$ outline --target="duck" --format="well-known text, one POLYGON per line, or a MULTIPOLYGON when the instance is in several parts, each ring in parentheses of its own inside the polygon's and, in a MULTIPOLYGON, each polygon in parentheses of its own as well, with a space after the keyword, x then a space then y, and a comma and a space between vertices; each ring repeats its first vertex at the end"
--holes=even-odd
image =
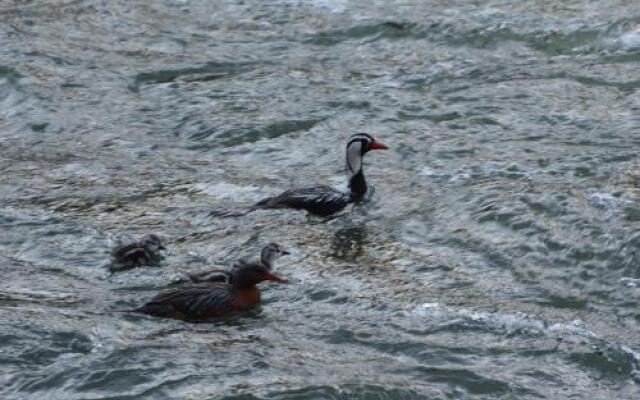
POLYGON ((122 244, 115 247, 111 252, 111 261, 107 268, 112 272, 120 271, 141 266, 157 266, 160 258, 159 252, 166 249, 158 235, 154 234, 149 234, 142 237, 135 242, 122 244))
POLYGON ((187 321, 200 321, 228 316, 230 314, 251 309, 260 303, 261 295, 257 285, 265 281, 284 283, 286 280, 272 273, 264 264, 250 263, 232 271, 231 283, 219 283, 198 284, 167 291, 159 294, 134 311, 156 317, 161 317, 187 321))
POLYGON ((390 149, 387 145, 376 140, 369 133, 357 133, 350 137, 346 146, 346 167, 348 182, 348 191, 340 191, 329 186, 320 186, 288 190, 276 196, 266 198, 261 200, 253 206, 251 210, 262 209, 277 209, 288 208, 298 210, 305 210, 310 214, 322 217, 330 216, 341 211, 349 204, 362 202, 368 192, 368 188, 363 169, 363 156, 371 150, 385 150, 390 149))
POLYGON ((192 283, 206 283, 219 282, 231 284, 233 277, 233 271, 243 268, 250 265, 261 265, 270 271, 274 271, 276 261, 283 256, 291 254, 285 250, 278 243, 272 242, 263 246, 259 259, 240 258, 233 263, 230 270, 218 269, 214 269, 202 272, 188 273, 186 275, 187 280, 192 283))

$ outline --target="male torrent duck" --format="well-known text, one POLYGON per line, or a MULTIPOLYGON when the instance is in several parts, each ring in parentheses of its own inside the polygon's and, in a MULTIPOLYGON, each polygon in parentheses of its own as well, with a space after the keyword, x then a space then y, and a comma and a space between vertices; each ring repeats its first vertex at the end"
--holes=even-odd
POLYGON ((375 140, 371 135, 364 133, 359 133, 351 136, 346 147, 346 167, 348 178, 348 192, 342 192, 328 186, 320 186, 308 188, 287 190, 279 195, 263 199, 256 204, 252 209, 269 208, 285 208, 302 209, 319 216, 328 216, 338 212, 345 208, 348 204, 361 202, 367 192, 367 186, 363 170, 363 155, 372 150, 387 150, 388 146, 375 140))
POLYGON ((166 249, 162 244, 160 238, 154 234, 150 234, 140 238, 139 240, 131 243, 120 244, 113 249, 111 253, 111 261, 108 267, 110 271, 114 272, 141 266, 153 266, 157 265, 160 257, 158 251, 166 249))
POLYGON ((269 243, 262 248, 260 258, 253 260, 246 258, 242 258, 234 261, 230 270, 216 269, 202 272, 188 273, 187 276, 188 280, 193 283, 210 283, 215 282, 232 283, 233 276, 233 272, 239 269, 252 265, 263 265, 267 270, 272 271, 275 269, 275 264, 276 260, 285 255, 291 254, 280 246, 276 243, 269 243))
POLYGON ((265 266, 258 264, 249 264, 233 271, 231 283, 215 283, 196 285, 168 291, 158 295, 135 311, 154 316, 193 321, 210 319, 225 316, 235 311, 241 311, 250 309, 260 303, 260 292, 256 285, 264 281, 285 282, 283 279, 273 274, 265 266))

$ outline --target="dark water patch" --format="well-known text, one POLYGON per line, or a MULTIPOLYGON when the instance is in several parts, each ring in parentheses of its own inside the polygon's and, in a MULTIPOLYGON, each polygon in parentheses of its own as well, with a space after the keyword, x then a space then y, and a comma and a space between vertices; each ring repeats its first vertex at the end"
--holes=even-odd
POLYGON ((429 358, 428 355, 431 350, 427 344, 410 341, 397 341, 391 342, 383 340, 373 333, 369 333, 365 331, 360 331, 356 332, 345 329, 338 329, 330 333, 323 335, 326 342, 333 344, 349 344, 353 345, 357 344, 362 346, 371 347, 386 353, 395 354, 403 354, 418 358, 429 358))
POLYGON ((47 59, 51 61, 55 64, 59 66, 70 66, 73 64, 70 61, 61 57, 54 56, 38 51, 34 51, 24 54, 30 57, 35 57, 47 59))
POLYGON ((630 63, 634 64, 640 62, 640 52, 633 54, 620 54, 605 56, 600 59, 600 64, 608 64, 612 65, 630 63))
POLYGON ((567 78, 572 79, 586 86, 605 86, 614 87, 624 92, 630 93, 634 91, 640 87, 640 80, 636 80, 624 82, 619 82, 607 80, 599 78, 584 76, 567 76, 567 78))
POLYGON ((228 148, 250 143, 256 142, 260 140, 273 139, 283 136, 302 132, 306 132, 322 121, 321 119, 312 119, 310 120, 292 120, 280 121, 265 125, 258 125, 219 129, 214 127, 205 128, 194 133, 189 136, 190 140, 198 143, 191 145, 191 148, 203 150, 214 147, 223 147, 228 148))
POLYGON ((420 395, 417 392, 408 388, 385 388, 375 385, 358 385, 353 384, 349 385, 342 385, 338 388, 334 387, 318 387, 306 388, 290 394, 286 393, 277 394, 268 398, 281 399, 301 399, 314 398, 318 395, 322 398, 341 400, 351 399, 374 400, 394 400, 413 399, 420 395))
POLYGON ((327 102, 327 106, 334 108, 357 109, 355 110, 363 109, 367 109, 371 107, 371 103, 366 100, 351 100, 347 101, 331 101, 327 102))
POLYGON ((338 294, 336 291, 328 289, 322 289, 320 290, 314 290, 309 292, 308 295, 309 299, 315 302, 316 301, 325 301, 329 300, 333 298, 338 294))
POLYGON ((488 49, 513 42, 522 43, 549 56, 556 56, 569 54, 576 55, 586 55, 594 53, 600 50, 598 40, 602 33, 599 29, 582 28, 566 32, 560 29, 545 31, 536 30, 527 31, 498 24, 481 25, 477 23, 453 22, 446 20, 432 18, 430 22, 423 23, 405 22, 385 22, 359 25, 343 29, 320 32, 305 37, 304 43, 327 46, 332 46, 346 41, 366 39, 366 43, 385 39, 392 40, 405 39, 438 43, 444 43, 450 46, 469 47, 479 49, 488 49))
POLYGON ((633 359, 633 355, 621 352, 619 348, 607 346, 603 349, 595 348, 592 352, 584 353, 570 353, 567 357, 573 362, 595 375, 594 379, 607 381, 614 384, 622 382, 632 375, 634 368, 634 364, 638 361, 633 359))
POLYGON ((492 394, 499 395, 508 392, 514 392, 508 383, 499 380, 488 378, 467 370, 461 369, 426 367, 421 366, 399 371, 393 371, 396 373, 407 374, 418 380, 423 380, 440 385, 447 385, 457 389, 461 389, 463 393, 474 395, 487 395, 492 394))
POLYGON ((10 327, 5 326, 4 340, 1 342, 4 349, 2 353, 3 363, 9 364, 16 364, 31 368, 42 367, 54 363, 58 358, 67 356, 71 354, 88 354, 93 348, 92 340, 86 336, 72 331, 66 332, 53 330, 38 324, 32 323, 27 326, 23 325, 10 327), (35 344, 32 339, 38 339, 35 344))
POLYGON ((14 83, 23 76, 19 73, 13 68, 1 65, 0 66, 0 78, 2 78, 7 79, 10 83, 14 83))
POLYGON ((624 211, 625 219, 630 222, 636 222, 640 221, 640 207, 638 206, 628 206, 623 209, 625 210, 624 211))
POLYGON ((479 27, 472 24, 469 29, 464 29, 466 24, 443 24, 430 31, 431 40, 442 41, 453 46, 463 46, 481 49, 490 49, 513 42, 523 44, 550 57, 565 55, 578 55, 582 56, 594 53, 599 50, 598 41, 602 31, 588 27, 566 31, 562 28, 546 30, 540 30, 536 29, 531 31, 524 30, 519 27, 504 26, 506 24, 486 25, 479 27))
POLYGON ((141 86, 174 82, 178 80, 186 82, 206 82, 219 79, 229 78, 252 70, 256 68, 256 63, 235 63, 209 62, 202 66, 152 71, 139 73, 133 77, 133 82, 129 85, 129 89, 133 92, 137 93, 141 86))
POLYGON ((585 55, 597 51, 596 40, 600 33, 599 30, 580 29, 580 30, 565 33, 561 32, 547 32, 533 36, 533 38, 524 38, 525 41, 529 42, 532 47, 550 56, 555 56, 568 54, 577 55, 585 55))
POLYGON ((367 42, 384 39, 396 39, 410 36, 416 38, 421 37, 420 31, 415 29, 419 26, 408 22, 401 22, 387 21, 382 22, 359 25, 344 29, 336 30, 330 30, 309 35, 303 38, 303 43, 326 46, 332 46, 347 41, 367 39, 367 42))
POLYGON ((32 123, 30 126, 32 131, 42 133, 40 132, 44 132, 49 124, 50 123, 44 122, 42 123, 32 123))
POLYGON ((267 399, 290 400, 317 399, 346 400, 395 400, 414 399, 420 397, 420 393, 408 388, 387 388, 375 385, 359 384, 343 384, 345 385, 333 386, 311 385, 297 389, 282 390, 280 391, 276 390, 264 395, 244 394, 246 395, 229 396, 222 398, 225 400, 248 400, 267 399))
POLYGON ((489 117, 482 117, 478 118, 470 118, 468 121, 469 124, 474 125, 492 125, 499 126, 505 129, 507 129, 500 122, 493 118, 489 117))
POLYGON ((580 309, 586 308, 588 301, 584 299, 574 297, 557 295, 550 295, 545 297, 542 301, 538 300, 538 304, 542 304, 548 306, 559 308, 580 309))
POLYGON ((439 114, 413 114, 401 111, 398 111, 398 118, 402 120, 411 120, 415 119, 420 120, 426 120, 438 123, 443 122, 450 121, 462 118, 461 114, 457 112, 451 112, 439 114))
POLYGON ((368 235, 367 230, 361 227, 349 227, 337 230, 331 244, 332 255, 335 259, 342 260, 347 260, 354 261, 365 253, 368 235))

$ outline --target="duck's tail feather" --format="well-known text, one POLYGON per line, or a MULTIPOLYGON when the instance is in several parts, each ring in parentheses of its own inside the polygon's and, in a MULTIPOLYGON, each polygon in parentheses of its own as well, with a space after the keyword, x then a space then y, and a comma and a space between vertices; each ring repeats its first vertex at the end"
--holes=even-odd
POLYGON ((111 312, 118 313, 139 313, 141 312, 140 308, 142 307, 137 307, 137 308, 119 309, 110 310, 111 312))
POLYGON ((237 217, 244 216, 250 213, 259 209, 276 208, 280 208, 283 206, 277 201, 277 197, 268 197, 259 201, 246 210, 238 211, 240 210, 231 210, 223 208, 218 208, 210 211, 208 215, 210 217, 217 217, 222 218, 237 217))
POLYGON ((252 209, 263 208, 268 207, 269 203, 270 202, 272 198, 270 196, 259 201, 252 206, 252 209))
MULTIPOLYGON (((250 209, 250 211, 254 211, 260 209, 274 209, 285 208, 290 206, 286 200, 281 196, 269 197, 265 198, 259 201, 253 205, 250 209)), ((287 194, 288 192, 283 193, 287 194)))

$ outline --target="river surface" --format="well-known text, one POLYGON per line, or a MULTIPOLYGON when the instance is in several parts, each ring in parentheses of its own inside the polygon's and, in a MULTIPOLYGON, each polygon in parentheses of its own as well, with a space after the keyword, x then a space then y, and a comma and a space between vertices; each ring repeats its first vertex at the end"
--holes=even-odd
POLYGON ((640 13, 636 0, 549 1, 163 0, 1 0, 0 7, 0 398, 5 399, 639 399, 640 393, 640 13), (144 302, 188 271, 227 265, 239 256, 255 254, 268 241, 276 241, 292 251, 277 270, 292 281, 287 285, 263 285, 263 306, 220 322, 191 324, 121 312, 144 302), (300 212, 269 210, 229 218, 211 210, 242 210, 264 197, 294 186, 343 182, 345 141, 354 132, 371 132, 392 149, 367 154, 365 174, 376 189, 371 201, 327 221, 300 212), (169 249, 160 268, 141 268, 110 275, 104 266, 117 239, 153 232, 164 238, 169 249))

